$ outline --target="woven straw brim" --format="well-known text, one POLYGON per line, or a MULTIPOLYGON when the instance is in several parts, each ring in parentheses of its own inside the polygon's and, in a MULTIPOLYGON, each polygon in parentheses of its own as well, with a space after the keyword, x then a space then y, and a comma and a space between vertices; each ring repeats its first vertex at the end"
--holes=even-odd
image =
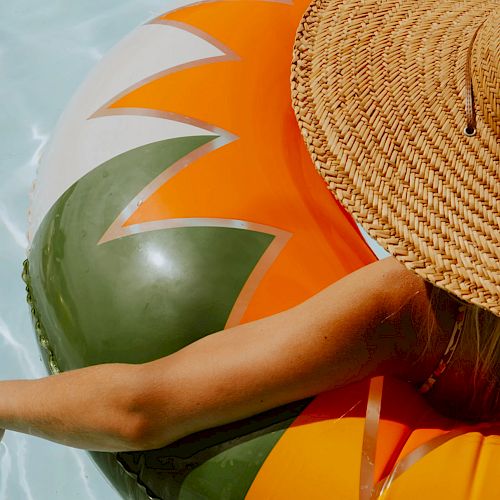
POLYGON ((500 170, 498 135, 498 60, 499 32, 498 1, 358 1, 316 0, 310 5, 298 29, 292 67, 292 99, 298 122, 314 163, 331 190, 358 222, 390 253, 425 279, 467 301, 487 309, 500 317, 500 212, 499 208, 500 170), (466 125, 464 79, 469 46, 473 47, 473 78, 477 112, 477 133, 473 138, 462 133, 466 125), (477 30, 477 41, 470 45, 477 30))

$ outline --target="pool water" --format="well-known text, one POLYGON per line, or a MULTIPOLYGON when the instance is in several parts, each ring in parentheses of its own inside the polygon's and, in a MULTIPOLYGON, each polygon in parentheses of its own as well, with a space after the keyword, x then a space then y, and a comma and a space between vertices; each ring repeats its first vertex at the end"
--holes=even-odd
MULTIPOLYGON (((3 0, 0 4, 0 303, 0 380, 42 377, 46 374, 32 328, 20 274, 27 247, 27 212, 30 192, 39 159, 59 116, 85 75, 116 42, 141 23, 177 6, 190 3, 189 0, 44 0, 3 0)), ((14 432, 7 432, 0 444, 0 500, 114 500, 120 498, 85 452, 14 432)))

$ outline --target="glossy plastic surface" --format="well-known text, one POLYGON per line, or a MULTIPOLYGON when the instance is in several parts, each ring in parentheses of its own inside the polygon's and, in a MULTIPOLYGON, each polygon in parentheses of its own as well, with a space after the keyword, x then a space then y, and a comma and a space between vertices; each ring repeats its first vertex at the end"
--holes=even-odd
MULTIPOLYGON (((266 316, 297 304, 339 278, 375 258, 350 219, 331 196, 314 169, 298 131, 289 98, 289 66, 294 33, 307 1, 207 1, 161 16, 135 31, 98 66, 67 110, 42 165, 33 203, 28 281, 36 328, 47 365, 53 371, 112 361, 139 363, 168 354, 213 331, 266 316)), ((408 387, 376 379, 223 427, 193 436, 158 451, 92 455, 126 498, 356 498, 369 498, 373 489, 391 498, 400 498, 417 485, 428 495, 448 491, 450 484, 425 483, 426 471, 413 473, 436 455, 433 447, 424 454, 419 446, 453 428, 453 449, 468 453, 462 441, 454 439, 470 430, 434 415, 408 387), (405 455, 417 457, 398 464, 405 455), (403 410, 398 403, 403 399, 409 403, 403 410)), ((483 495, 496 491, 488 476, 480 485, 474 470, 461 461, 467 484, 454 485, 454 491, 465 492, 470 485, 483 495)), ((475 449, 487 472, 495 452, 492 446, 480 448, 478 438, 475 449)), ((494 445, 499 439, 493 434, 486 441, 494 445)))

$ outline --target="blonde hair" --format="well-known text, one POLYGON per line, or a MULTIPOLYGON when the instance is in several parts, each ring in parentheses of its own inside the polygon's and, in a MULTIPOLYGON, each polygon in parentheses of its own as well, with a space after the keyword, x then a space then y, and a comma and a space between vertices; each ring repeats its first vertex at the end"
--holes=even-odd
POLYGON ((463 353, 473 353, 475 357, 473 372, 471 405, 479 412, 478 417, 482 419, 489 419, 494 418, 494 414, 498 412, 498 406, 500 399, 500 318, 485 310, 476 306, 468 305, 466 309, 463 335, 460 347, 463 353))
MULTIPOLYGON (((461 339, 450 365, 463 374, 465 407, 462 407, 460 413, 470 420, 485 420, 498 419, 500 415, 500 318, 488 311, 472 304, 466 304, 464 324, 461 339)), ((433 285, 430 297, 430 308, 434 313, 438 313, 444 292, 433 285)))

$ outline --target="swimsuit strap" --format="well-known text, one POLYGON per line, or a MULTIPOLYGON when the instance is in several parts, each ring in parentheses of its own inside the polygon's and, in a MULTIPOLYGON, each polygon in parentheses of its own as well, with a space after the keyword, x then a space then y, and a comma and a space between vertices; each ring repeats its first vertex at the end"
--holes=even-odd
POLYGON ((460 305, 452 334, 447 347, 443 355, 434 371, 420 387, 417 391, 421 394, 424 394, 430 391, 437 380, 445 371, 460 341, 463 329, 465 314, 465 305, 460 305))

